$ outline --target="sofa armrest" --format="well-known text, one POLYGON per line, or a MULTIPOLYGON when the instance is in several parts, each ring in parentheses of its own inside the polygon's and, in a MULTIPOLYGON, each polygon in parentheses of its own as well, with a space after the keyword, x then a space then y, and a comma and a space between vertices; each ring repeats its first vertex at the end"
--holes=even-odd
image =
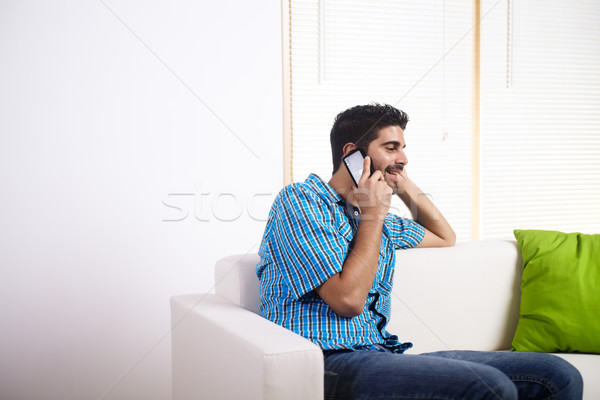
POLYGON ((323 399, 323 354, 319 347, 302 337, 214 294, 195 294, 171 297, 171 316, 173 400, 194 399, 299 399, 323 399))

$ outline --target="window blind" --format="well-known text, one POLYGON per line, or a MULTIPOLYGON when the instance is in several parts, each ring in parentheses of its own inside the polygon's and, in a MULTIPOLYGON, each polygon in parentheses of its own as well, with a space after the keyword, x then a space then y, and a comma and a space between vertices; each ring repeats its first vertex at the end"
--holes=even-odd
MULTIPOLYGON (((484 20, 481 27, 482 52, 481 65, 481 136, 482 238, 511 239, 513 229, 543 229, 600 233, 600 3, 594 1, 510 0, 507 6, 495 8, 484 20)), ((482 10, 495 6, 496 1, 483 0, 482 10)))
MULTIPOLYGON (((472 3, 463 1, 359 1, 291 0, 290 5, 290 40, 292 132, 292 174, 294 182, 304 180, 312 171, 327 181, 331 176, 332 166, 329 134, 335 115, 352 106, 374 102, 391 104, 408 113, 410 120, 404 135, 407 142, 408 174, 433 200, 456 230, 459 240, 471 239, 471 170, 472 3)), ((392 211, 404 216, 411 216, 397 198, 392 206, 392 211)))

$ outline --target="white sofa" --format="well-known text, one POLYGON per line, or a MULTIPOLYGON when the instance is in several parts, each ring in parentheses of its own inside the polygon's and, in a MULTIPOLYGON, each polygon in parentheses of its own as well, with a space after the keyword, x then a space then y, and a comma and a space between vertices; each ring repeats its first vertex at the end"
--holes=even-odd
MULTIPOLYGON (((307 340, 257 315, 259 304, 258 280, 254 269, 260 258, 255 253, 228 257, 218 261, 215 270, 216 294, 194 294, 171 297, 173 400, 194 399, 291 399, 306 400, 323 398, 323 357, 319 348, 307 340)), ((461 242, 452 248, 416 249, 398 251, 392 306, 392 317, 388 326, 390 332, 398 335, 402 341, 411 341, 415 345, 409 352, 418 353, 446 349, 509 350, 519 314, 521 259, 515 242, 502 241, 461 242)), ((580 370, 584 378, 584 399, 600 399, 600 355, 580 354, 559 354, 580 370)))

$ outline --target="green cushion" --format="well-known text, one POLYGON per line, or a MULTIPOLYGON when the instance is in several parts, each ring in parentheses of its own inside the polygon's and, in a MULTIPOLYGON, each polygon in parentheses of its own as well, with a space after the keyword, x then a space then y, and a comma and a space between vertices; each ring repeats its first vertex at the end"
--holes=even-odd
POLYGON ((600 353, 600 235, 534 230, 515 230, 514 232, 523 260, 523 273, 521 287, 520 317, 512 344, 512 351, 600 353))

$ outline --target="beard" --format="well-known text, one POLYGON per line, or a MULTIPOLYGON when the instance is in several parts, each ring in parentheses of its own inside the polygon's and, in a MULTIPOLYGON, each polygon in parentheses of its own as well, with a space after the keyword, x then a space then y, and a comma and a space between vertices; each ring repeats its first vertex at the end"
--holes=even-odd
POLYGON ((386 174, 388 174, 392 175, 392 176, 403 171, 404 167, 403 165, 393 165, 385 168, 383 171, 386 182, 391 189, 392 187, 393 193, 393 194, 397 194, 399 189, 397 180, 390 180, 393 179, 386 174))

